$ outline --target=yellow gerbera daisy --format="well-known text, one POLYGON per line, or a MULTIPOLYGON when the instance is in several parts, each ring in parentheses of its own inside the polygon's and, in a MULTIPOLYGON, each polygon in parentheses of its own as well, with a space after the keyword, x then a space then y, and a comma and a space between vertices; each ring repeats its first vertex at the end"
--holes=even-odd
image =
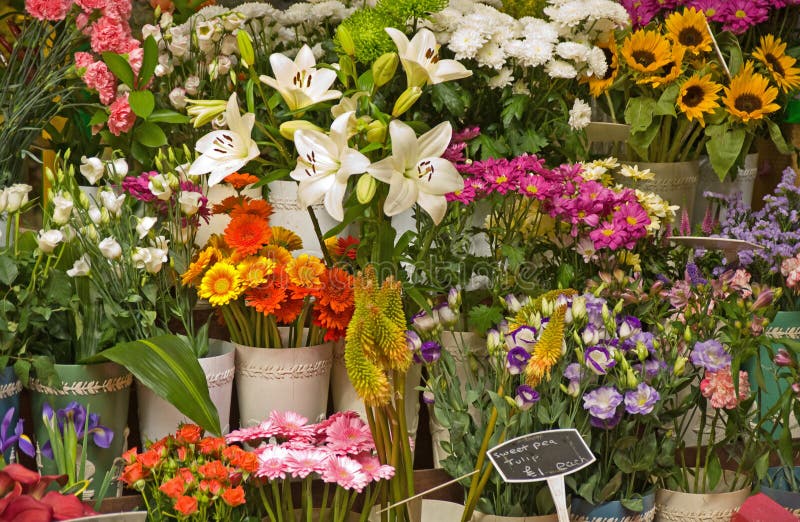
POLYGON ((589 89, 593 97, 597 98, 602 94, 607 91, 617 78, 619 69, 619 64, 617 54, 617 46, 613 36, 606 42, 597 44, 603 52, 605 56, 605 60, 608 65, 605 75, 601 77, 592 76, 588 78, 589 89))
POLYGON ((636 71, 647 74, 653 73, 665 66, 672 60, 672 55, 669 41, 658 32, 649 30, 640 29, 625 39, 622 46, 621 53, 629 66, 636 71))
POLYGON ((198 280, 209 264, 220 257, 219 252, 215 247, 207 247, 199 253, 197 259, 189 265, 188 269, 182 274, 181 281, 184 286, 195 285, 199 282, 198 280))
POLYGON ((748 62, 742 70, 731 80, 730 87, 725 88, 724 103, 730 113, 744 122, 762 119, 765 115, 779 110, 780 106, 774 102, 778 94, 778 88, 770 86, 767 78, 759 74, 755 73, 752 62, 748 62))
POLYGON ((800 68, 795 67, 797 60, 785 53, 787 44, 770 34, 761 37, 760 44, 753 53, 753 57, 763 63, 769 71, 772 78, 782 91, 787 92, 794 90, 800 86, 800 68))
POLYGON ((290 262, 286 267, 286 273, 288 274, 290 281, 294 284, 304 288, 312 288, 321 286, 320 276, 325 272, 325 266, 318 258, 306 254, 302 254, 290 262))
POLYGON ((674 82, 679 77, 683 70, 683 61, 685 52, 685 48, 678 45, 673 45, 671 53, 671 60, 659 71, 655 74, 641 78, 637 83, 642 84, 650 84, 654 89, 674 82))
POLYGON ((292 231, 283 227, 277 226, 271 227, 272 237, 270 244, 280 246, 290 251, 298 250, 303 248, 303 242, 299 235, 292 231))
POLYGON ((695 8, 691 7, 680 13, 674 11, 666 20, 667 35, 674 43, 679 45, 695 55, 705 52, 711 52, 712 39, 707 27, 706 17, 703 11, 697 11, 695 8))
POLYGON ((265 257, 249 257, 237 265, 237 269, 241 278, 242 284, 245 288, 253 288, 265 282, 268 276, 272 274, 276 265, 274 261, 265 257))
POLYGON ((687 117, 689 121, 698 120, 701 125, 705 127, 704 114, 709 113, 713 113, 715 109, 719 107, 718 98, 718 94, 722 87, 721 85, 711 80, 711 73, 701 77, 698 75, 694 75, 684 82, 681 88, 677 101, 677 106, 687 117))
POLYGON ((212 306, 222 306, 237 298, 241 292, 242 288, 239 273, 234 265, 226 262, 218 262, 211 267, 206 273, 203 278, 198 292, 198 296, 209 301, 212 306))
POLYGON ((261 255, 274 261, 278 265, 284 266, 288 264, 292 261, 292 256, 290 252, 281 246, 275 245, 266 245, 261 251, 261 255))

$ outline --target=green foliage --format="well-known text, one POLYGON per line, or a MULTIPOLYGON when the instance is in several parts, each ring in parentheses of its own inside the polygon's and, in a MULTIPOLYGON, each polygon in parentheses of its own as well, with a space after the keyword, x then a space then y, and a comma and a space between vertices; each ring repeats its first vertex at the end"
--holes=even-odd
POLYGON ((403 25, 425 18, 431 14, 443 10, 448 4, 448 0, 380 0, 376 5, 376 10, 385 13, 394 20, 403 25))

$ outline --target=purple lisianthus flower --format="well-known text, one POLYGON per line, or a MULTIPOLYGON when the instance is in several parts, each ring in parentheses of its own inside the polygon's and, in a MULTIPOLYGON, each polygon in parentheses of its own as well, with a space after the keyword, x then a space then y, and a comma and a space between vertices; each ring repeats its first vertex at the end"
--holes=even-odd
POLYGON ((603 314, 603 309, 606 304, 605 299, 597 297, 588 293, 584 295, 586 302, 586 307, 588 322, 598 326, 599 327, 603 327, 604 323, 603 314))
POLYGON ((418 330, 422 332, 428 332, 434 330, 438 325, 438 321, 436 316, 427 313, 427 312, 423 310, 415 314, 412 318, 412 323, 414 327, 418 330))
POLYGON ((429 404, 433 404, 435 401, 435 397, 432 391, 428 390, 425 390, 422 394, 422 398, 424 403, 429 404))
POLYGON ((580 380, 583 375, 583 370, 582 366, 578 363, 570 363, 565 369, 563 374, 565 378, 571 381, 576 380, 580 380))
POLYGON ((625 410, 630 414, 646 415, 652 412, 656 403, 660 400, 660 395, 657 390, 645 383, 639 383, 636 389, 627 391, 624 396, 625 410))
POLYGON ((619 338, 625 340, 638 333, 641 332, 641 321, 637 318, 633 316, 617 316, 618 330, 618 334, 619 338))
POLYGON ((730 366, 732 358, 730 354, 726 352, 722 344, 718 341, 714 339, 696 343, 690 355, 690 360, 693 365, 704 368, 705 370, 714 372, 722 370, 730 366))
POLYGON ((616 363, 613 356, 613 348, 601 345, 596 345, 588 348, 584 355, 585 365, 596 374, 599 375, 603 375, 607 373, 609 369, 613 367, 616 363))
POLYGON ((522 373, 531 356, 528 351, 521 347, 517 346, 508 351, 506 358, 506 367, 510 374, 515 375, 522 373))
POLYGON ((623 401, 623 396, 614 386, 603 386, 583 395, 584 409, 588 411, 592 417, 603 420, 607 420, 611 419, 615 416, 617 408, 623 401))
POLYGON ((598 343, 606 337, 606 333, 605 329, 602 325, 598 326, 597 324, 589 322, 585 327, 581 333, 581 338, 585 345, 593 345, 598 343))
POLYGON ((406 330, 406 340, 408 349, 412 352, 415 352, 421 349, 422 345, 422 341, 418 334, 412 330, 406 330))
POLYGON ((616 410, 610 419, 601 419, 594 416, 590 415, 589 421, 591 426, 597 428, 601 429, 608 430, 612 429, 618 425, 624 413, 624 409, 620 408, 621 409, 616 410))
POLYGON ((422 343, 420 350, 414 354, 414 360, 418 363, 432 363, 438 360, 441 354, 441 345, 435 341, 427 341, 422 343))
POLYGON ((537 340, 537 330, 530 326, 522 326, 509 333, 506 338, 509 348, 520 347, 531 353, 537 340))
POLYGON ((535 390, 529 386, 524 384, 517 387, 515 400, 519 408, 524 411, 530 409, 540 398, 540 394, 535 390))

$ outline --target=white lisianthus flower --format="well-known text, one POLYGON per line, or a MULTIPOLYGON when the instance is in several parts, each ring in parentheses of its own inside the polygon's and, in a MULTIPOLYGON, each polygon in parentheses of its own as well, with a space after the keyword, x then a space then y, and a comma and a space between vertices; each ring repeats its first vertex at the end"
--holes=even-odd
POLYGON ((135 268, 140 269, 144 269, 147 263, 151 263, 152 254, 148 248, 142 247, 135 247, 131 255, 131 260, 135 268))
POLYGON ((98 247, 103 255, 105 257, 110 260, 114 260, 120 257, 122 253, 121 245, 112 237, 107 237, 99 242, 98 247))
POLYGON ((178 32, 172 31, 172 38, 168 46, 168 48, 175 58, 180 58, 184 56, 188 53, 190 46, 190 37, 182 32, 178 32))
POLYGON ((217 66, 217 74, 222 76, 226 75, 230 71, 233 64, 230 57, 225 55, 222 55, 217 58, 216 62, 217 66))
POLYGON ((116 217, 120 216, 123 203, 125 199, 126 195, 122 194, 118 196, 111 190, 102 190, 99 195, 103 205, 108 211, 112 215, 116 217))
POLYGON ((142 40, 145 40, 148 36, 152 36, 156 42, 162 41, 162 32, 160 27, 155 25, 149 24, 144 24, 141 29, 142 35, 142 40))
POLYGON ((238 44, 236 36, 232 34, 227 34, 229 35, 224 36, 221 43, 220 49, 221 55, 229 55, 238 54, 238 44))
POLYGON ((67 224, 62 226, 60 230, 61 230, 64 236, 64 242, 67 243, 72 241, 77 235, 75 229, 71 225, 67 224))
POLYGON ((8 201, 8 198, 7 189, 0 189, 0 213, 4 212, 6 209, 8 201))
POLYGON ((80 277, 88 275, 91 267, 88 255, 84 254, 75 261, 72 268, 66 271, 66 274, 70 277, 80 277))
POLYGON ((106 171, 110 178, 116 181, 120 181, 128 174, 129 168, 127 161, 123 158, 118 158, 106 163, 106 171))
POLYGON ((59 230, 55 229, 49 230, 40 230, 37 237, 37 243, 39 248, 43 253, 48 254, 52 253, 56 247, 63 241, 64 237, 63 233, 59 230))
POLYGON ((173 191, 166 176, 162 174, 159 174, 151 176, 148 184, 149 191, 160 200, 167 201, 171 198, 173 191))
POLYGON ((60 192, 54 196, 52 200, 54 206, 52 218, 54 223, 60 225, 66 224, 70 219, 74 205, 74 203, 69 193, 64 192, 60 192))
POLYGON ((168 261, 167 250, 153 247, 149 247, 147 250, 149 254, 148 259, 145 261, 144 266, 145 271, 152 274, 158 273, 161 269, 164 263, 168 261))
POLYGON ((138 234, 140 239, 143 239, 157 222, 157 218, 149 216, 142 218, 137 218, 138 222, 135 228, 138 234))
POLYGON ((96 225, 101 223, 102 219, 102 214, 100 209, 96 206, 92 206, 88 211, 88 215, 92 222, 96 225))
POLYGON ((438 224, 443 219, 447 205, 445 194, 463 190, 464 180, 452 164, 441 157, 449 144, 452 134, 452 128, 449 122, 443 122, 418 138, 411 127, 397 120, 391 120, 389 127, 393 155, 371 165, 367 170, 370 175, 390 186, 383 210, 387 216, 394 216, 410 208, 416 203, 430 215, 434 223, 438 224))
POLYGON ((568 122, 571 128, 578 130, 585 128, 591 121, 591 117, 592 111, 590 106, 585 102, 579 98, 576 98, 572 108, 569 112, 569 118, 568 122))
POLYGON ((199 77, 192 75, 194 76, 189 76, 186 80, 184 84, 184 88, 186 93, 192 96, 196 95, 198 92, 200 81, 199 77))
POLYGON ((180 194, 178 201, 182 213, 187 216, 193 216, 199 209, 202 195, 198 192, 186 191, 180 194))
POLYGON ((91 185, 94 185, 102 178, 105 171, 105 166, 102 160, 96 157, 87 158, 86 156, 81 156, 81 165, 79 169, 81 173, 91 185))

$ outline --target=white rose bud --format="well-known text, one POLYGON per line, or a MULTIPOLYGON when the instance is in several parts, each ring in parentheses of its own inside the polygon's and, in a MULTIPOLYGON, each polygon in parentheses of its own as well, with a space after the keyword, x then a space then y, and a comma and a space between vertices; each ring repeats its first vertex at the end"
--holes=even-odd
POLYGON ((197 192, 188 191, 186 192, 182 192, 178 200, 182 213, 187 216, 192 216, 197 213, 200 206, 201 194, 197 192))
POLYGON ((112 179, 116 180, 120 180, 126 176, 129 169, 127 161, 123 158, 118 158, 108 163, 107 162, 106 167, 108 174, 112 179))
POLYGON ((101 212, 99 208, 92 206, 88 211, 89 218, 90 218, 92 222, 96 225, 101 223, 102 217, 102 216, 101 212))
POLYGON ((64 192, 60 192, 54 196, 52 200, 54 205, 53 216, 52 215, 53 222, 59 225, 65 225, 69 220, 73 209, 74 203, 70 195, 64 192))
POLYGON ((184 87, 186 93, 192 96, 197 94, 200 83, 200 79, 196 76, 189 76, 186 80, 184 87))
POLYGON ((163 174, 159 174, 151 177, 148 186, 150 192, 160 200, 167 201, 172 197, 172 191, 168 179, 163 174))
POLYGON ((95 185, 103 176, 105 169, 103 162, 100 158, 94 157, 88 158, 82 155, 81 160, 80 172, 90 184, 95 185))
POLYGON ((43 253, 48 254, 52 253, 58 244, 62 242, 64 238, 63 234, 60 230, 54 229, 45 231, 40 229, 37 239, 38 246, 43 253))
POLYGON ((77 259, 74 263, 72 269, 67 270, 67 275, 71 277, 76 277, 85 276, 89 274, 91 265, 87 254, 84 254, 81 258, 77 259))
POLYGON ((5 189, 5 193, 7 198, 5 210, 9 213, 14 213, 21 209, 28 201, 29 192, 32 190, 32 186, 25 184, 15 184, 5 189))
POLYGON ((123 203, 125 199, 125 193, 118 196, 113 192, 109 190, 100 191, 100 198, 104 207, 107 209, 110 214, 116 217, 120 216, 123 203))
POLYGON ((184 109, 186 106, 186 90, 181 87, 176 87, 169 93, 168 97, 170 102, 175 109, 180 110, 184 109))
POLYGON ((120 244, 112 237, 107 237, 102 240, 98 245, 101 252, 107 259, 112 260, 119 258, 121 256, 122 252, 120 244))
POLYGON ((136 226, 136 230, 138 234, 140 239, 143 239, 149 232, 156 223, 157 219, 153 217, 148 216, 143 218, 137 218, 138 222, 136 226))

